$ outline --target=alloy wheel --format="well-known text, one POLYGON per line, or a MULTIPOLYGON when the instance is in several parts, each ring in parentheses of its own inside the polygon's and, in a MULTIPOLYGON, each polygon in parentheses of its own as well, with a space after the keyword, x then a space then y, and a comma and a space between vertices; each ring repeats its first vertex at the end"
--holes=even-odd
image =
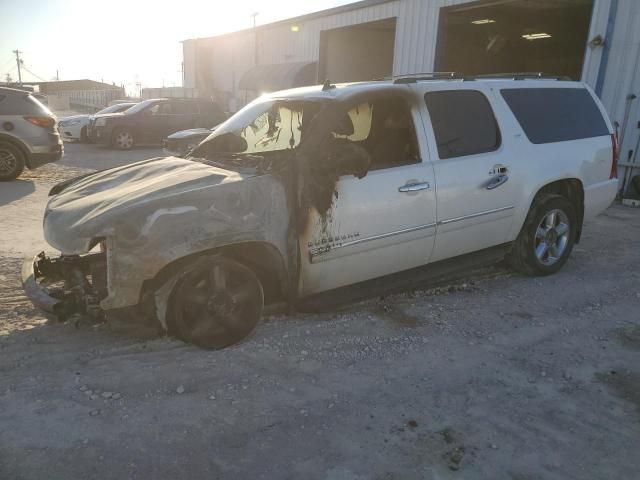
POLYGON ((548 212, 543 218, 536 230, 535 236, 534 247, 535 255, 539 262, 546 266, 550 266, 554 264, 562 257, 566 250, 569 243, 570 231, 570 225, 568 217, 565 212, 559 209, 555 209, 548 212))
POLYGON ((176 287, 173 302, 173 315, 178 332, 183 339, 201 346, 219 348, 232 344, 244 337, 254 328, 259 319, 262 309, 264 297, 261 285, 253 273, 246 267, 228 259, 219 258, 203 262, 185 275, 176 287))
POLYGON ((123 149, 130 149, 133 145, 133 137, 131 133, 126 131, 116 133, 115 142, 118 148, 123 149))
POLYGON ((0 174, 10 174, 15 171, 18 163, 14 153, 8 150, 0 148, 0 174))

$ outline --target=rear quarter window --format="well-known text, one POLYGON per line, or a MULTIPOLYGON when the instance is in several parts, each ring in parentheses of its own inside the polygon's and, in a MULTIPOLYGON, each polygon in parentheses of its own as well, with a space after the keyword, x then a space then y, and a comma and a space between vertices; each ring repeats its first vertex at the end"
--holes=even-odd
POLYGON ((502 89, 501 93, 503 97, 530 141, 535 144, 540 144, 574 140, 609 135, 610 133, 603 117, 591 94, 584 88, 524 88, 522 89, 502 89))
POLYGON ((52 115, 48 109, 36 99, 30 95, 6 95, 0 106, 0 114, 5 115, 52 115))
POLYGON ((425 93, 425 100, 433 128, 439 157, 443 159, 486 153, 497 150, 501 143, 501 135, 492 109, 487 99, 483 93, 473 90, 450 90, 425 93))

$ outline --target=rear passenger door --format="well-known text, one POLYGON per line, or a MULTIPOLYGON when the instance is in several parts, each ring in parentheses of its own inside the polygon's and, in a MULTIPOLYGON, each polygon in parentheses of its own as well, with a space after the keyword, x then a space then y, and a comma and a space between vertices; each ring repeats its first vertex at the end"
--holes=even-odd
POLYGON ((166 131, 171 130, 169 126, 172 118, 172 107, 168 101, 162 101, 148 108, 143 112, 144 116, 143 116, 139 130, 144 141, 153 143, 157 142, 166 135, 166 131))
POLYGON ((503 136, 489 99, 492 92, 483 90, 482 87, 463 89, 448 89, 419 84, 415 88, 422 89, 426 135, 429 140, 431 157, 433 161, 436 184, 437 210, 437 231, 431 261, 437 261, 507 242, 512 222, 518 184, 518 168, 516 155, 503 140, 503 136))

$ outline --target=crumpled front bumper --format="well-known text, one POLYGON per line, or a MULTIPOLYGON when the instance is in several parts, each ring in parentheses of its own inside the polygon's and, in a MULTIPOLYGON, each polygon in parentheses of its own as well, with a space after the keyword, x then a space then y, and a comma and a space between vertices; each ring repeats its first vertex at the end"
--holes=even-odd
POLYGON ((51 259, 42 252, 31 259, 24 260, 22 267, 22 283, 25 293, 34 306, 49 316, 55 316, 59 320, 63 321, 75 314, 93 314, 100 311, 99 304, 100 300, 106 296, 106 259, 103 253, 88 254, 81 256, 62 256, 51 259))
POLYGON ((61 299, 52 297, 46 289, 40 286, 36 280, 35 264, 39 260, 39 256, 36 256, 31 259, 24 259, 22 266, 22 283, 25 293, 34 306, 46 313, 51 314, 55 314, 55 306, 61 302, 61 299))

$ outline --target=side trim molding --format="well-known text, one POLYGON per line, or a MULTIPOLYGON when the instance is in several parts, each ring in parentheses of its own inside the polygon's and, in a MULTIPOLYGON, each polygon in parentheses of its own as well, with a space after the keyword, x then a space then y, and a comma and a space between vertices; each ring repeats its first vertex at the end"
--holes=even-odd
POLYGON ((354 240, 331 246, 320 247, 309 251, 311 258, 313 258, 328 252, 334 250, 368 242, 371 241, 387 238, 393 236, 422 230, 436 227, 437 223, 433 221, 433 223, 426 224, 399 230, 376 235, 364 238, 354 240))
POLYGON ((309 250, 309 254, 312 260, 331 251, 376 240, 382 239, 394 236, 426 229, 433 228, 439 225, 445 225, 486 215, 512 210, 515 206, 511 205, 490 210, 440 221, 408 228, 362 238, 353 240, 330 246, 324 246, 309 250))
POLYGON ((444 225, 461 221, 482 216, 501 212, 510 210, 514 208, 513 204, 512 206, 508 206, 490 210, 476 213, 468 215, 462 216, 440 221, 439 220, 438 225, 444 225))

